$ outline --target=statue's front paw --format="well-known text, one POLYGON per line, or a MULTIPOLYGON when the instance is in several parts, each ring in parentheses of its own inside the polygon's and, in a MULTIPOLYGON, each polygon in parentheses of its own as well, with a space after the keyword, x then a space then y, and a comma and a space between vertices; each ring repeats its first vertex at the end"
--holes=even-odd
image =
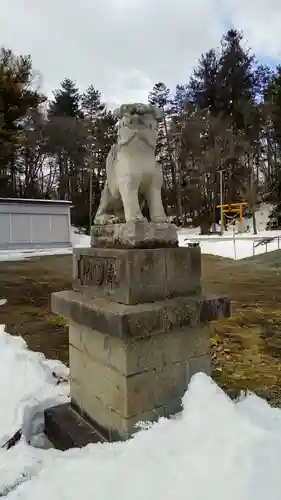
POLYGON ((151 222, 160 223, 164 223, 168 222, 168 219, 166 215, 162 215, 164 216, 158 216, 151 218, 151 222))
POLYGON ((147 222, 147 219, 141 214, 137 215, 134 215, 136 216, 130 218, 125 222, 147 222))
POLYGON ((94 223, 96 225, 103 225, 116 224, 120 222, 119 218, 113 215, 104 214, 95 218, 94 223))
POLYGON ((119 218, 116 216, 112 215, 109 219, 110 220, 106 223, 109 224, 117 224, 121 222, 119 218))

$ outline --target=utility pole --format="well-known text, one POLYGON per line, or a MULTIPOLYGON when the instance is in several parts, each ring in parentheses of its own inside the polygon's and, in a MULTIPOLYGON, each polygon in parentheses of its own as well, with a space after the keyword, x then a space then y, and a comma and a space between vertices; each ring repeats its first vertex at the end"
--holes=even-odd
POLYGON ((223 174, 224 170, 220 169, 222 170, 219 170, 220 182, 220 213, 221 231, 221 235, 223 235, 224 231, 224 224, 223 209, 222 204, 223 206, 223 174))
POLYGON ((93 168, 90 168, 89 170, 90 174, 89 189, 89 231, 90 231, 92 224, 92 210, 93 192, 93 168))

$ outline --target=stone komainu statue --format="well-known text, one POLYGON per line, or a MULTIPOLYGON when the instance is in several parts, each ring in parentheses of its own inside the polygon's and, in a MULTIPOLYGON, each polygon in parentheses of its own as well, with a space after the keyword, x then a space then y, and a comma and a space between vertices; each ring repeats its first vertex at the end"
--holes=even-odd
POLYGON ((163 178, 161 169, 156 165, 155 152, 157 137, 157 123, 162 117, 161 111, 153 106, 142 104, 127 104, 120 107, 115 113, 118 119, 118 136, 117 143, 113 145, 108 155, 106 163, 106 180, 99 207, 94 220, 94 224, 108 224, 144 220, 141 208, 143 202, 147 203, 149 210, 149 217, 152 222, 163 222, 168 221, 162 203, 161 192, 163 178))

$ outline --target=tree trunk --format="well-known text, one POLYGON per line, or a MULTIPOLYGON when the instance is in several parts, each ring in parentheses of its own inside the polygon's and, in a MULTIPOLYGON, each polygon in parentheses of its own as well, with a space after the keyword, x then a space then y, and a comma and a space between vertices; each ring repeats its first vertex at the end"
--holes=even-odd
POLYGON ((253 224, 253 232, 255 236, 257 233, 256 215, 256 211, 254 206, 252 210, 253 224))
POLYGON ((206 218, 204 219, 202 218, 200 222, 200 234, 204 235, 205 234, 209 234, 210 232, 211 224, 212 224, 210 220, 206 218))
POLYGON ((176 215, 176 219, 177 227, 179 224, 179 220, 182 215, 181 211, 181 205, 179 197, 177 181, 176 162, 174 161, 172 148, 168 132, 168 128, 165 114, 164 112, 164 117, 163 121, 167 144, 167 148, 169 160, 171 168, 171 173, 173 186, 173 190, 175 195, 175 203, 177 211, 176 215))

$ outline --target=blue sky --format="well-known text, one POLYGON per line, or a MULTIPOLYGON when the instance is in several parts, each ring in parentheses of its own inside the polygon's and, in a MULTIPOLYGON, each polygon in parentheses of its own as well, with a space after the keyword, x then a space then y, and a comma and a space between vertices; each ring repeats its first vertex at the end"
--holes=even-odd
POLYGON ((261 55, 258 60, 260 64, 266 65, 274 69, 276 66, 276 65, 281 63, 281 57, 280 59, 273 56, 273 57, 261 55))
POLYGON ((113 104, 124 101, 145 100, 154 83, 161 80, 171 87, 186 80, 201 53, 212 47, 218 46, 221 37, 228 27, 233 26, 243 30, 248 44, 254 51, 261 62, 268 62, 274 66, 281 58, 281 0, 276 0, 78 0, 1 0, 0 13, 1 44, 12 49, 17 53, 30 53, 33 60, 34 68, 40 72, 37 76, 37 84, 51 96, 52 89, 57 88, 64 77, 73 78, 82 90, 92 83, 103 93, 107 101, 113 104))

